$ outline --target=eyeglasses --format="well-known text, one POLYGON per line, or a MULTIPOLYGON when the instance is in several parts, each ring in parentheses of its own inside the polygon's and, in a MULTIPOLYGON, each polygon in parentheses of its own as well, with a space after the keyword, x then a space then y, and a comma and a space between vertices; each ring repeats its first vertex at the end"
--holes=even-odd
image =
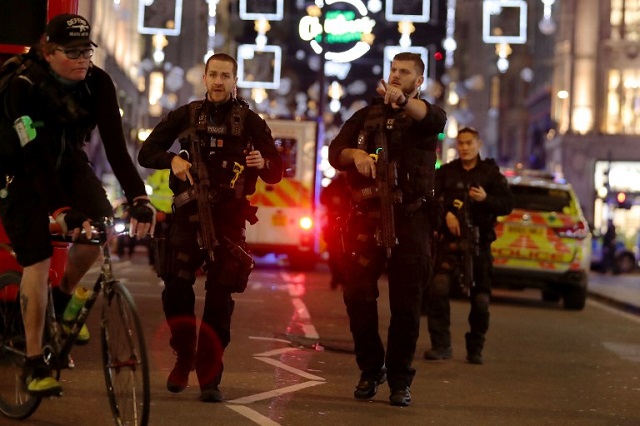
POLYGON ((94 50, 91 48, 81 50, 79 49, 55 49, 64 53, 68 59, 78 59, 82 57, 86 59, 90 58, 93 56, 94 50))

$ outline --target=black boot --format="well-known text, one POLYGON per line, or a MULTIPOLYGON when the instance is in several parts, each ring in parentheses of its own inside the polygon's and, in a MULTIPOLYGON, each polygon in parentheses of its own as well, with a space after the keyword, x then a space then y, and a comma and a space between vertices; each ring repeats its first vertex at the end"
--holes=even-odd
POLYGON ((354 391, 354 398, 359 399, 372 399, 376 395, 377 391, 379 385, 383 383, 387 380, 387 369, 383 366, 379 372, 371 374, 372 373, 362 373, 361 377, 354 391))
POLYGON ((193 355, 182 354, 177 352, 177 359, 175 364, 167 379, 167 390, 173 393, 179 393, 185 390, 188 385, 189 374, 194 368, 194 359, 193 355))
POLYGON ((483 364, 482 350, 484 345, 485 337, 477 333, 470 333, 465 334, 467 354, 466 360, 470 363, 479 365, 483 364))
POLYGON ((167 380, 167 389, 173 393, 178 393, 183 391, 188 385, 189 373, 195 369, 196 338, 195 329, 195 321, 193 324, 189 321, 186 322, 170 324, 172 335, 170 341, 170 345, 174 350, 177 357, 174 367, 170 373, 167 380))

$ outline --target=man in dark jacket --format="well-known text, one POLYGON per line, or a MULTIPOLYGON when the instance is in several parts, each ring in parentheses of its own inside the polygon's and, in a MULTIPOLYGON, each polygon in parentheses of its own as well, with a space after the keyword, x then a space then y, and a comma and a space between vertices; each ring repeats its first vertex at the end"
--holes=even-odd
POLYGON ((430 261, 429 243, 431 226, 427 206, 433 195, 433 175, 435 170, 437 134, 443 130, 447 117, 443 110, 418 97, 419 89, 424 80, 424 64, 419 55, 405 52, 394 56, 388 81, 380 81, 377 91, 380 96, 373 104, 358 111, 345 124, 329 147, 329 161, 336 169, 346 171, 353 198, 353 206, 344 235, 347 254, 343 297, 349 317, 355 347, 356 361, 361 372, 354 394, 356 399, 372 399, 377 392, 378 385, 389 379, 391 405, 406 406, 411 403, 410 387, 415 373, 412 364, 418 336, 423 280, 430 261), (377 283, 387 264, 391 320, 389 328, 386 354, 378 330, 377 298, 379 294, 377 283), (389 195, 382 199, 375 179, 377 175, 387 171, 377 167, 376 157, 387 157, 390 165, 396 164, 395 171, 388 172, 389 195), (378 238, 387 224, 381 222, 382 203, 391 203, 395 243, 383 242, 378 238))
POLYGON ((222 355, 230 340, 231 318, 234 306, 231 293, 244 291, 250 270, 238 262, 237 254, 245 249, 245 222, 254 223, 256 208, 252 207, 246 197, 254 192, 258 177, 271 184, 280 182, 283 172, 282 161, 266 123, 243 102, 233 95, 237 78, 237 63, 231 56, 218 52, 207 60, 203 82, 207 90, 205 99, 185 105, 169 113, 154 129, 143 145, 138 157, 140 164, 145 167, 171 170, 169 185, 174 194, 174 213, 170 230, 169 249, 163 262, 166 266, 155 264, 165 285, 162 295, 164 313, 171 331, 170 345, 177 354, 177 361, 167 380, 167 389, 172 392, 180 392, 187 388, 190 371, 195 367, 201 391, 200 400, 204 402, 222 402, 223 398, 219 388, 222 375, 222 355), (202 324, 196 337, 194 285, 197 271, 205 261, 207 270, 206 291, 202 324), (204 194, 207 200, 198 199, 198 194, 193 193, 193 184, 204 185, 206 174, 210 183, 210 194, 204 194), (213 249, 214 258, 203 243, 203 231, 215 236, 217 244, 213 249), (211 224, 200 216, 199 203, 205 202, 210 210, 211 224), (180 140, 182 150, 179 156, 169 150, 176 139, 180 140), (204 166, 199 176, 192 176, 192 166, 204 166), (203 165, 193 164, 193 154, 199 152, 203 165))
POLYGON ((478 132, 474 129, 467 127, 458 131, 457 144, 459 158, 443 166, 436 171, 435 190, 437 198, 442 197, 443 209, 443 229, 439 230, 440 237, 434 275, 427 289, 427 310, 428 326, 432 348, 424 353, 426 360, 441 360, 452 358, 450 331, 450 308, 449 299, 451 282, 457 279, 461 270, 462 256, 459 249, 462 245, 460 240, 463 235, 468 249, 472 251, 473 275, 469 296, 471 304, 469 318, 470 330, 466 335, 467 360, 474 364, 483 364, 482 352, 489 323, 489 307, 493 269, 490 245, 496 238, 494 227, 497 216, 509 214, 513 207, 513 199, 506 180, 493 159, 481 159, 479 154, 481 143, 478 132))
MULTIPOLYGON (((1 120, 0 147, 0 215, 19 262, 24 267, 21 285, 21 295, 28 358, 24 373, 27 389, 33 395, 46 396, 60 394, 61 386, 51 373, 42 356, 42 339, 47 299, 47 283, 52 252, 49 229, 49 215, 77 240, 82 229, 91 234, 90 222, 114 215, 102 184, 93 171, 83 147, 91 130, 97 126, 111 167, 123 189, 130 206, 131 228, 140 239, 152 229, 155 213, 149 202, 144 185, 127 150, 114 85, 107 73, 90 62, 96 44, 90 38, 90 26, 86 19, 77 15, 64 14, 54 17, 48 24, 43 42, 30 50, 22 73, 10 82, 1 106, 5 117, 1 120)), ((99 256, 100 247, 75 243, 71 248, 64 276, 59 287, 55 287, 53 295, 56 314, 61 315, 77 284, 99 256)), ((88 330, 83 326, 77 341, 89 340, 88 330)))

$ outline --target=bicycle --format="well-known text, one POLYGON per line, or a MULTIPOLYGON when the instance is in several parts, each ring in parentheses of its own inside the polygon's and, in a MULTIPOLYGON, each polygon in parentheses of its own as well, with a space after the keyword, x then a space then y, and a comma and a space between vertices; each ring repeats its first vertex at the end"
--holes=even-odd
MULTIPOLYGON (((66 257, 70 240, 68 236, 53 237, 62 243, 55 243, 49 282, 49 297, 47 306, 43 348, 46 360, 57 380, 62 369, 74 367, 70 355, 74 342, 99 296, 103 294, 103 304, 100 335, 103 367, 108 397, 116 425, 147 425, 150 411, 150 376, 143 330, 133 298, 127 289, 114 277, 110 255, 108 231, 113 224, 113 218, 107 218, 95 227, 97 237, 87 240, 73 242, 100 245, 102 249, 102 259, 100 273, 90 295, 73 323, 64 330, 54 311, 51 293, 51 279, 62 275, 60 270, 54 270, 67 262, 60 262, 60 256, 66 257)), ((22 377, 22 368, 26 358, 25 337, 20 308, 19 297, 20 271, 11 270, 0 273, 0 414, 9 418, 22 420, 32 415, 41 403, 42 397, 33 396, 27 392, 22 377)), ((8 250, 3 243, 0 249, 8 250)))

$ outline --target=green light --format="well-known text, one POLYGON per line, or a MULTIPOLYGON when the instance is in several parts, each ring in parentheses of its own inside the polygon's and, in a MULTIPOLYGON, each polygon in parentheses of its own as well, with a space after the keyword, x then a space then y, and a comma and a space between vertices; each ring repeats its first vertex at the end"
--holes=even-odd
POLYGON ((444 133, 442 132, 438 134, 438 140, 441 141, 445 140, 445 136, 446 137, 444 133))
POLYGON ((436 170, 440 168, 441 166, 441 161, 438 157, 435 164, 435 168, 436 170))

